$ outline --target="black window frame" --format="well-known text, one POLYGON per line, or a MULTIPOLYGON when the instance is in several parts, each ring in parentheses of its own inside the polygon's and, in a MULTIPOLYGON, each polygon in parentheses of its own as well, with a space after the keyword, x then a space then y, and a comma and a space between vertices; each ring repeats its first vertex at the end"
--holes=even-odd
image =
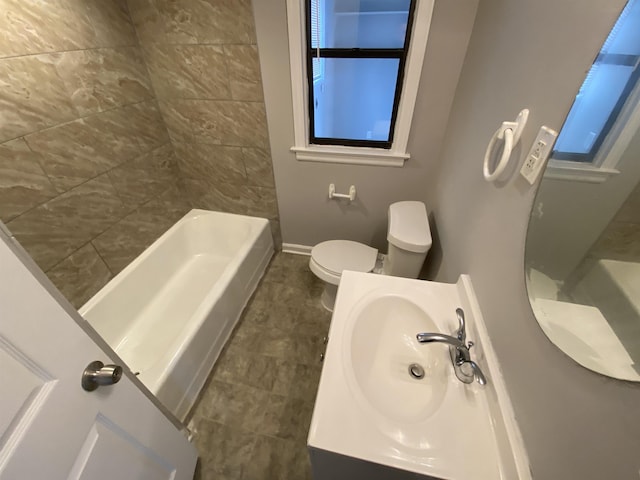
POLYGON ((633 91, 640 80, 640 55, 616 54, 604 54, 600 53, 594 63, 613 65, 633 66, 635 67, 610 114, 599 133, 590 150, 585 153, 554 150, 551 156, 554 160, 570 161, 588 164, 593 164, 594 160, 606 138, 615 124, 629 96, 633 91))
POLYGON ((385 48, 313 48, 312 44, 311 3, 316 0, 305 0, 306 32, 306 56, 308 92, 309 138, 310 145, 327 145, 357 147, 368 147, 386 149, 391 149, 394 139, 395 127, 402 90, 406 63, 412 31, 417 0, 410 0, 404 44, 402 48, 393 49, 385 48), (318 58, 318 53, 321 58, 349 58, 353 59, 366 58, 388 58, 399 59, 398 68, 391 120, 389 130, 389 137, 387 141, 375 140, 358 140, 338 138, 319 137, 315 136, 315 105, 313 82, 313 58, 318 58))

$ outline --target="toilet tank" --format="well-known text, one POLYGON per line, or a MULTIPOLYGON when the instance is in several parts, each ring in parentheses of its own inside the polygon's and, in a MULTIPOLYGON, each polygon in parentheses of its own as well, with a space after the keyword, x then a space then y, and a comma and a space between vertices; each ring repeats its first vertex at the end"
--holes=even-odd
POLYGON ((390 204, 388 215, 388 253, 383 266, 383 274, 409 278, 417 278, 419 274, 427 254, 431 246, 432 241, 426 208, 423 202, 416 201, 403 201, 390 204))

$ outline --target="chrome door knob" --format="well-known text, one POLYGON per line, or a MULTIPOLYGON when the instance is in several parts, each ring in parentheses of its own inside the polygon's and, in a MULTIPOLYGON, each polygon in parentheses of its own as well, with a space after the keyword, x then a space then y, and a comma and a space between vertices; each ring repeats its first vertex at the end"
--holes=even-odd
POLYGON ((81 384, 83 389, 87 391, 92 391, 96 389, 100 386, 116 384, 121 379, 123 371, 122 367, 115 365, 105 365, 99 361, 95 361, 90 363, 84 371, 83 371, 81 384))

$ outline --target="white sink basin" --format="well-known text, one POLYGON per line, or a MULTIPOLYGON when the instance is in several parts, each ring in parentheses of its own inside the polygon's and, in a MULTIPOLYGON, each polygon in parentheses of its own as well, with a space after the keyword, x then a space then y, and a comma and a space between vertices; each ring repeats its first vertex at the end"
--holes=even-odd
POLYGON ((416 337, 417 332, 438 332, 437 326, 425 311, 407 298, 397 295, 387 295, 378 293, 365 298, 352 313, 351 328, 346 337, 345 354, 345 374, 354 379, 350 384, 356 387, 354 394, 357 400, 385 417, 402 422, 423 420, 434 413, 443 401, 448 384, 445 368, 450 368, 448 356, 444 355, 441 348, 418 344, 416 337), (409 369, 412 365, 422 369, 423 379, 412 376, 409 369))
POLYGON ((469 278, 463 275, 456 285, 345 271, 342 276, 331 324, 323 368, 308 439, 314 480, 338 480, 356 478, 378 479, 517 480, 531 479, 527 459, 509 401, 469 278), (457 306, 464 309, 467 321, 467 339, 475 342, 471 356, 482 369, 489 383, 483 387, 476 383, 464 384, 455 377, 447 345, 439 343, 418 344, 416 334, 422 332, 452 333, 459 327, 455 312, 457 306), (424 379, 415 379, 409 373, 410 364, 419 364, 424 371, 424 379))

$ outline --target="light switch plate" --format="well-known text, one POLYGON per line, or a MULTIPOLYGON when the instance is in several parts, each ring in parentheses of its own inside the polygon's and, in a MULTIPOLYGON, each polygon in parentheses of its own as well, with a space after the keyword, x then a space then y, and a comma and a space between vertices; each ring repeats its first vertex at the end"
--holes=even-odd
POLYGON ((536 138, 533 143, 520 172, 523 177, 532 185, 535 183, 552 150, 553 146, 558 135, 556 131, 546 126, 542 126, 536 138))

